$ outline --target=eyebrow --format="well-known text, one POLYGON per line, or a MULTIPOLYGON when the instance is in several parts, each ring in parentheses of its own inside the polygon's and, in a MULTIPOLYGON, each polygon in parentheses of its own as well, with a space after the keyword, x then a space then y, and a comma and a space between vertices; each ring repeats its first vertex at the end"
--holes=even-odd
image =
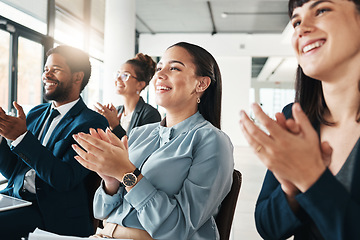
MULTIPOLYGON (((309 9, 311 10, 317 6, 318 5, 324 2, 328 2, 333 3, 333 1, 331 0, 319 0, 315 2, 310 5, 309 9)), ((299 14, 295 14, 291 17, 290 21, 291 20, 297 17, 298 15, 299 14)))
MULTIPOLYGON (((169 64, 173 63, 177 63, 183 65, 185 68, 185 64, 180 61, 175 60, 171 60, 170 62, 169 60, 169 64)), ((158 65, 162 65, 164 63, 160 62, 159 61, 158 65)))
MULTIPOLYGON (((54 65, 51 67, 62 68, 64 68, 62 66, 58 65, 54 65)), ((45 65, 44 68, 48 67, 46 68, 48 68, 50 67, 45 65)))

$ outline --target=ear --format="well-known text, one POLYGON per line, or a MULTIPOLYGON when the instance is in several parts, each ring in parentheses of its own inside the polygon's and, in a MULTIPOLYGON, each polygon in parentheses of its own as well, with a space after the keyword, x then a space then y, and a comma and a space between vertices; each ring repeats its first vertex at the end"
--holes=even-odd
POLYGON ((203 93, 209 86, 211 82, 211 81, 210 77, 206 77, 208 76, 204 77, 200 77, 198 78, 198 82, 196 86, 196 92, 199 93, 203 93))
POLYGON ((81 84, 84 77, 84 72, 74 72, 76 73, 72 73, 74 74, 72 75, 74 83, 81 84))
POLYGON ((139 93, 141 91, 145 88, 146 84, 144 81, 138 81, 138 85, 140 89, 139 88, 139 93))

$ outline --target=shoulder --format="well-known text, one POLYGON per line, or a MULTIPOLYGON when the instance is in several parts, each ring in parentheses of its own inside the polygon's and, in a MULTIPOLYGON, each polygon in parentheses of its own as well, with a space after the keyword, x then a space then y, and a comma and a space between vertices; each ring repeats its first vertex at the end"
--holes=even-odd
POLYGON ((83 108, 79 115, 79 118, 86 122, 96 122, 108 125, 108 122, 106 118, 100 114, 92 110, 87 107, 83 108))
POLYGON ((27 119, 29 119, 36 118, 37 117, 45 111, 46 111, 46 110, 50 105, 50 103, 45 103, 38 105, 34 107, 29 111, 27 115, 27 119))
POLYGON ((200 145, 204 144, 208 144, 215 147, 214 148, 214 149, 225 148, 229 149, 230 147, 232 150, 233 146, 232 143, 229 137, 226 133, 219 129, 215 127, 209 122, 205 120, 202 124, 198 124, 200 125, 194 127, 189 133, 196 143, 200 144, 200 145))
POLYGON ((158 122, 154 123, 151 123, 137 127, 133 128, 129 134, 129 140, 132 138, 141 138, 144 136, 150 137, 149 136, 150 134, 157 129, 160 125, 160 123, 158 122))

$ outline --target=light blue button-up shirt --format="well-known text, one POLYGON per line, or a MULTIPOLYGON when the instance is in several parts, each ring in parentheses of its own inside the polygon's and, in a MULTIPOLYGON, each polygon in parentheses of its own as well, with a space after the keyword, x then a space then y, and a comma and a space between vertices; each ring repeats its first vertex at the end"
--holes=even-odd
POLYGON ((170 240, 183 239, 220 239, 215 221, 215 217, 222 201, 230 190, 232 182, 232 176, 234 165, 232 144, 228 136, 204 119, 199 112, 176 125, 169 128, 162 126, 163 122, 146 125, 132 130, 129 139, 129 157, 135 166, 140 169, 144 177, 128 192, 121 186, 117 193, 111 196, 106 194, 101 186, 97 191, 94 200, 94 209, 95 217, 101 219, 127 227, 137 228, 146 230, 153 238, 170 240))

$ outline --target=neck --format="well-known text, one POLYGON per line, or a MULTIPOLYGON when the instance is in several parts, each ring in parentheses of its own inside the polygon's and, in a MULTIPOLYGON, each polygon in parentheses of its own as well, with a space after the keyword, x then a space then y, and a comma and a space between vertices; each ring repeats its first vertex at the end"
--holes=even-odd
POLYGON ((126 115, 134 111, 137 104, 140 98, 140 96, 136 94, 135 95, 129 96, 124 97, 124 107, 125 111, 124 109, 125 115, 126 115))
POLYGON ((198 110, 196 105, 196 108, 190 109, 184 109, 180 111, 173 111, 167 110, 166 115, 166 127, 171 127, 181 122, 195 114, 198 110))
POLYGON ((328 121, 337 123, 337 125, 342 125, 343 123, 356 121, 358 110, 360 106, 360 95, 358 87, 358 81, 356 81, 352 84, 349 79, 342 81, 342 83, 336 83, 338 84, 324 82, 322 83, 323 87, 324 98, 329 111, 325 116, 328 121))
POLYGON ((61 101, 58 101, 54 100, 53 103, 55 107, 59 107, 63 105, 67 104, 76 100, 80 98, 80 96, 79 96, 69 99, 61 101))

